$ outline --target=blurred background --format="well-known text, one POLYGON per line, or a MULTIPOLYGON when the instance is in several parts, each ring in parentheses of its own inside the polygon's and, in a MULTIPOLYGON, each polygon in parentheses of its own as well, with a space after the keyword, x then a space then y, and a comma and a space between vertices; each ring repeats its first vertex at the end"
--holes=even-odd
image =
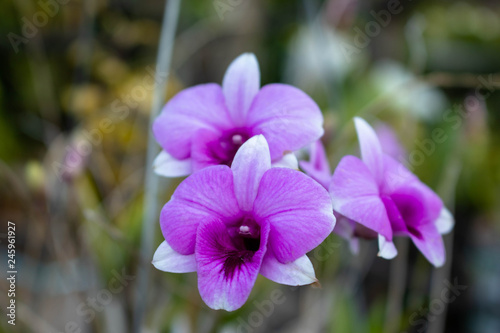
POLYGON ((210 310, 199 298, 195 274, 170 274, 155 270, 150 263, 153 250, 163 241, 158 222, 159 211, 182 179, 155 179, 159 186, 151 233, 155 241, 143 243, 145 174, 152 171, 146 159, 154 87, 158 86, 154 77, 165 2, 148 0, 18 0, 0 2, 0 195, 1 305, 0 331, 5 332, 465 332, 500 333, 500 67, 500 3, 496 1, 364 0, 298 1, 196 0, 181 2, 178 17, 165 101, 183 88, 206 82, 221 82, 226 66, 242 52, 254 52, 260 61, 262 84, 281 82, 297 85, 315 99, 324 112, 326 133, 323 139, 333 169, 344 154, 358 154, 352 116, 362 116, 387 135, 396 134, 403 144, 394 154, 441 196, 457 220, 453 233, 446 235, 447 265, 435 270, 407 239, 398 239, 399 256, 391 262, 378 258, 376 242, 362 241, 358 255, 352 255, 346 242, 333 234, 310 255, 322 288, 280 286, 260 276, 245 307, 231 313, 210 310), (16 326, 8 324, 10 282, 7 278, 8 221, 15 222, 16 326))

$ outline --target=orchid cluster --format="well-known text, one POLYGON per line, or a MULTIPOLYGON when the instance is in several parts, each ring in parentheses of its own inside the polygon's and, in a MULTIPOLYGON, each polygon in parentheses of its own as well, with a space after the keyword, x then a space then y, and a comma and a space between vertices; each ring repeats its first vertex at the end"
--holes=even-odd
POLYGON ((154 266, 163 271, 177 273, 197 272, 199 292, 204 302, 212 309, 236 310, 246 302, 259 273, 277 283, 296 286, 317 282, 313 266, 306 254, 321 244, 330 233, 334 232, 349 240, 355 252, 359 238, 378 238, 381 258, 392 259, 398 254, 393 242, 393 236, 409 236, 425 257, 436 267, 443 265, 446 256, 441 234, 451 231, 453 219, 437 195, 401 164, 384 151, 375 131, 361 118, 354 119, 361 150, 361 159, 349 155, 341 159, 332 176, 324 148, 319 140, 323 134, 323 116, 317 104, 301 90, 285 84, 270 84, 260 87, 260 74, 257 59, 253 54, 243 54, 232 62, 226 72, 221 86, 214 83, 199 85, 183 90, 169 101, 153 125, 154 136, 163 149, 153 165, 157 174, 168 177, 188 176, 178 187, 161 211, 160 224, 165 241, 158 247, 153 259, 154 266), (294 152, 309 149, 309 160, 298 161, 294 152))

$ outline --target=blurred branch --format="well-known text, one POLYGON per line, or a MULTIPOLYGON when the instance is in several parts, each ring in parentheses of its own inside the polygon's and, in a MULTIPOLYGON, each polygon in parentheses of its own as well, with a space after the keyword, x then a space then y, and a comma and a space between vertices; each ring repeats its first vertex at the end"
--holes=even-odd
POLYGON ((17 303, 19 314, 18 318, 24 324, 33 332, 48 333, 55 332, 59 332, 53 326, 46 321, 31 310, 28 306, 18 300, 17 303))
POLYGON ((138 279, 135 299, 133 332, 140 332, 147 302, 147 292, 151 266, 151 261, 154 248, 154 230, 157 222, 158 210, 158 197, 159 183, 157 177, 154 173, 152 167, 154 159, 158 152, 158 149, 151 128, 156 117, 159 113, 165 100, 167 80, 162 74, 169 72, 176 30, 180 7, 180 0, 169 0, 165 6, 158 53, 156 71, 156 84, 153 97, 153 102, 150 117, 148 130, 148 142, 146 162, 145 188, 144 207, 144 219, 142 227, 141 242, 138 270, 137 269, 138 279))
POLYGON ((427 51, 425 41, 423 36, 423 32, 426 24, 425 17, 421 14, 417 14, 412 16, 408 22, 405 27, 405 34, 408 45, 409 53, 409 62, 412 69, 414 73, 421 73, 425 67, 427 60, 427 51))
MULTIPOLYGON (((446 205, 452 214, 454 213, 454 196, 456 192, 456 188, 462 167, 460 160, 461 160, 461 149, 463 146, 458 139, 450 162, 445 164, 447 167, 438 191, 446 205)), ((443 287, 443 281, 450 279, 452 262, 453 262, 453 252, 454 230, 450 234, 443 237, 445 244, 446 253, 447 257, 444 266, 440 269, 435 271, 432 277, 430 296, 431 301, 435 299, 440 299, 443 287)), ((444 332, 447 310, 449 304, 444 303, 444 311, 433 321, 429 321, 428 333, 435 333, 444 332)))
POLYGON ((409 238, 399 238, 394 240, 398 251, 397 257, 392 260, 390 264, 390 273, 388 287, 388 299, 386 309, 384 327, 383 333, 397 333, 400 326, 401 316, 403 305, 403 299, 406 283, 408 262, 409 238))
POLYGON ((106 219, 102 210, 102 207, 98 207, 94 209, 84 209, 83 212, 85 219, 94 223, 98 226, 115 241, 119 241, 121 245, 125 245, 127 249, 131 251, 134 249, 133 244, 130 243, 120 229, 114 227, 110 221, 106 219))
MULTIPOLYGON (((318 10, 319 5, 318 1, 308 0, 303 0, 302 3, 304 7, 308 26, 313 31, 318 35, 321 42, 317 49, 323 48, 327 43, 323 23, 318 13, 321 13, 321 10, 318 10)), ((329 108, 333 110, 341 104, 340 101, 341 96, 338 93, 340 85, 339 78, 337 77, 331 78, 326 72, 319 78, 323 81, 326 95, 328 100, 329 108)), ((320 62, 322 54, 317 54, 316 60, 320 62)))
MULTIPOLYGON (((57 134, 54 131, 54 124, 57 126, 59 119, 58 105, 54 88, 53 78, 46 52, 43 38, 41 33, 37 33, 26 46, 26 52, 29 53, 27 60, 32 76, 32 82, 36 101, 42 121, 40 122, 43 129, 43 138, 36 138, 43 141, 47 146, 57 134)), ((35 11, 33 3, 26 0, 14 2, 18 10, 23 17, 32 17, 35 11)))
MULTIPOLYGON (((323 7, 327 7, 330 6, 336 10, 331 10, 331 14, 330 18, 331 18, 330 24, 335 28, 339 26, 343 16, 348 8, 353 3, 349 0, 337 0, 335 1, 325 2, 323 7)), ((326 8, 322 9, 322 13, 323 12, 328 10, 329 9, 326 8)))
POLYGON ((458 73, 458 74, 442 72, 435 72, 422 76, 423 80, 430 84, 441 87, 448 87, 471 88, 475 88, 483 84, 479 79, 481 77, 488 76, 488 83, 493 87, 500 87, 500 73, 484 74, 483 75, 471 73, 458 73))
POLYGON ((368 114, 373 116, 382 111, 389 105, 395 94, 399 93, 403 90, 410 90, 423 81, 431 85, 441 87, 450 87, 475 88, 481 87, 486 88, 500 88, 500 73, 484 74, 482 75, 470 73, 457 74, 442 72, 437 72, 419 76, 412 80, 407 81, 380 95, 370 101, 355 114, 359 116, 363 116, 368 114), (486 84, 492 87, 486 87, 485 84, 486 84))

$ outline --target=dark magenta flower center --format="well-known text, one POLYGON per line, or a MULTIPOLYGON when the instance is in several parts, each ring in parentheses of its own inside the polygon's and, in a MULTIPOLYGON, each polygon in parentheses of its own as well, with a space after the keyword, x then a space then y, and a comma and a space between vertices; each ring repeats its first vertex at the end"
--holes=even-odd
POLYGON ((409 193, 395 193, 390 196, 386 195, 381 196, 386 208, 393 232, 397 235, 409 233, 418 238, 422 238, 422 235, 419 230, 419 226, 423 224, 433 222, 427 220, 425 212, 426 210, 422 203, 423 199, 416 194, 411 192, 409 193))
POLYGON ((221 136, 218 141, 214 141, 209 144, 209 150, 212 157, 215 160, 220 164, 231 166, 233 160, 236 153, 243 143, 247 141, 250 137, 250 135, 246 129, 237 129, 221 136))
POLYGON ((255 222, 253 218, 249 217, 244 217, 235 225, 229 228, 229 234, 232 240, 234 247, 239 251, 246 251, 255 252, 259 250, 260 244, 260 226, 255 222))
POLYGON ((228 228, 228 234, 230 235, 232 242, 232 249, 227 249, 223 267, 225 278, 232 278, 236 269, 246 262, 250 261, 255 253, 260 249, 261 237, 260 226, 250 217, 245 217, 235 225, 228 228))

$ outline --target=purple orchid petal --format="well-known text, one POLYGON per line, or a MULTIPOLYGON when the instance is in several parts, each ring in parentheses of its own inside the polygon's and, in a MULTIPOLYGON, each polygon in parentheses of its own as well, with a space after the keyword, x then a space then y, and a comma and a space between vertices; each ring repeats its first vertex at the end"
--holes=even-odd
POLYGON ((307 174, 318 182, 324 187, 328 189, 331 178, 331 172, 330 167, 326 153, 323 145, 321 141, 317 139, 317 141, 311 144, 309 152, 310 157, 309 161, 300 161, 300 166, 307 174))
POLYGON ((186 89, 180 92, 167 103, 159 117, 153 122, 153 132, 158 143, 170 154, 177 159, 182 160, 190 157, 192 141, 195 133, 201 129, 211 129, 218 132, 230 128, 234 126, 228 112, 225 99, 220 86, 216 84, 203 84, 186 89))
MULTIPOLYGON (((428 218, 433 221, 437 221, 443 212, 444 205, 441 199, 433 190, 423 183, 419 181, 419 184, 414 185, 418 187, 418 191, 423 195, 425 201, 425 205, 427 209, 428 218)), ((453 219, 450 212, 449 216, 453 219)))
POLYGON ((384 155, 384 181, 381 186, 381 192, 389 195, 394 192, 399 188, 403 187, 410 183, 418 183, 421 181, 403 165, 388 155, 384 155))
MULTIPOLYGON (((405 215, 411 215, 410 213, 412 212, 417 213, 421 218, 424 214, 420 214, 420 209, 423 209, 423 205, 419 204, 418 201, 414 202, 410 199, 408 203, 403 202, 403 206, 399 207, 396 203, 391 197, 386 195, 382 195, 381 198, 384 204, 392 227, 393 235, 399 236, 400 235, 408 235, 409 231, 408 230, 407 224, 402 213, 399 208, 403 208, 405 215)), ((413 221, 417 218, 414 216, 409 216, 413 221)), ((403 200, 397 200, 400 202, 403 200)), ((403 199, 405 197, 400 197, 403 199)))
POLYGON ((446 257, 444 243, 441 235, 434 224, 430 223, 418 227, 418 233, 409 234, 413 242, 424 256, 426 257, 428 261, 436 267, 440 267, 444 264, 446 257))
MULTIPOLYGON (((396 187, 390 185, 385 185, 382 190, 395 201, 401 211, 402 206, 407 207, 407 211, 411 206, 418 206, 411 209, 416 214, 405 213, 403 217, 406 223, 414 224, 415 223, 419 224, 437 220, 441 213, 443 206, 442 201, 436 193, 432 191, 429 187, 413 176, 413 178, 406 177, 407 181, 405 183, 401 183, 396 187), (420 218, 420 222, 415 220, 420 218), (401 204, 397 202, 402 200, 401 204), (411 217, 407 215, 415 215, 411 217)), ((387 162, 392 161, 392 163, 386 163, 387 170, 392 170, 397 163, 396 162, 386 155, 387 162)), ((390 173, 386 172, 387 184, 394 178, 390 173)))
POLYGON ((255 97, 247 116, 247 125, 252 129, 252 134, 263 134, 269 143, 272 161, 281 158, 285 152, 297 150, 318 139, 323 135, 323 118, 320 110, 314 101, 306 94, 297 88, 283 84, 270 84, 263 87, 255 97))
POLYGON ((437 220, 436 219, 434 224, 435 224, 439 233, 441 234, 445 234, 450 233, 454 226, 454 220, 453 216, 449 210, 445 207, 443 207, 437 220))
POLYGON ((158 248, 155 253, 153 258, 152 263, 157 269, 168 272, 177 273, 184 273, 195 272, 197 269, 196 259, 194 254, 188 255, 183 255, 178 253, 170 247, 170 245, 165 241, 163 241, 158 248))
POLYGON ((156 174, 167 177, 183 177, 188 175, 192 172, 191 159, 178 160, 165 151, 163 149, 155 159, 153 165, 154 170, 156 174))
POLYGON ((443 243, 440 232, 451 229, 450 223, 453 219, 450 213, 446 211, 440 198, 428 187, 402 165, 390 157, 385 155, 385 177, 386 181, 383 186, 383 191, 390 194, 382 196, 395 234, 405 234, 409 236, 422 253, 434 266, 438 267, 442 266, 445 260, 445 252, 443 243))
MULTIPOLYGON (((441 208, 440 199, 429 189, 424 184, 413 182, 401 187, 389 197, 383 195, 383 199, 390 219, 394 234, 402 234, 410 236, 415 244, 431 263, 437 267, 441 266, 444 262, 445 258, 444 248, 441 236, 435 224, 438 214, 435 210, 441 208)), ((381 252, 383 251, 381 246, 381 252)))
POLYGON ((432 212, 436 219, 439 215, 443 206, 443 203, 440 197, 426 185, 420 181, 420 179, 412 173, 402 164, 397 161, 393 158, 387 155, 384 155, 385 172, 384 175, 384 182, 382 186, 381 192, 390 195, 395 192, 397 192, 400 188, 404 188, 410 186, 417 188, 417 191, 421 192, 425 204, 432 212))
MULTIPOLYGON (((226 151, 220 147, 220 142, 221 133, 211 129, 199 129, 193 136, 193 141, 191 150, 192 170, 195 172, 210 166, 221 164, 221 160, 232 158, 227 156, 226 151)), ((230 166, 230 164, 222 163, 222 164, 230 166)))
POLYGON ((298 161, 296 155, 292 152, 288 153, 285 153, 281 159, 274 161, 273 160, 272 167, 290 168, 288 169, 291 169, 298 170, 299 166, 298 165, 298 161))
POLYGON ((257 251, 250 251, 238 245, 228 232, 227 225, 220 221, 203 221, 199 226, 196 244, 196 254, 198 277, 198 286, 201 297, 208 306, 213 309, 223 309, 231 312, 241 307, 247 300, 258 275, 265 252, 269 233, 269 224, 260 225, 260 237, 257 251))
POLYGON ((384 183, 381 192, 391 196, 395 193, 412 191, 417 196, 414 200, 421 202, 425 209, 426 213, 426 218, 433 221, 437 220, 441 213, 443 207, 443 203, 439 196, 426 185, 420 181, 417 177, 408 170, 401 164, 386 154, 384 157, 385 166, 384 183))
POLYGON ((397 136, 392 127, 385 123, 381 122, 376 125, 375 130, 377 136, 381 145, 383 152, 387 154, 395 159, 406 156, 406 151, 401 144, 397 136))
POLYGON ((354 120, 360 146, 362 159, 374 176, 377 184, 381 184, 383 180, 384 170, 384 164, 382 148, 375 132, 371 126, 366 121, 359 117, 355 117, 354 120))
POLYGON ((244 126, 247 114, 247 113, 254 98, 257 94, 260 88, 260 74, 258 62, 254 54, 246 53, 241 55, 232 62, 226 72, 223 81, 222 87, 226 101, 227 107, 231 115, 232 120, 236 126, 244 126))
POLYGON ((244 143, 236 154, 231 167, 234 175, 234 187, 237 200, 241 209, 247 212, 251 211, 259 186, 261 179, 265 172, 271 168, 271 162, 268 143, 263 135, 257 135, 244 143))
POLYGON ((399 189, 388 198, 385 200, 394 202, 394 212, 388 214, 392 224, 394 232, 405 231, 400 229, 401 227, 407 229, 410 234, 419 226, 423 224, 428 224, 434 222, 437 218, 436 214, 425 205, 425 199, 422 193, 418 187, 413 186, 409 185, 399 189), (392 218, 397 216, 398 220, 402 221, 403 225, 394 224, 392 218))
POLYGON ((188 255, 194 253, 196 233, 199 223, 206 220, 211 221, 215 219, 220 219, 224 221, 234 221, 241 217, 241 213, 234 193, 233 176, 231 169, 226 166, 214 166, 195 173, 186 179, 178 186, 171 199, 163 208, 161 212, 160 221, 161 228, 166 241, 177 252, 181 254, 188 255), (213 195, 217 196, 216 201, 213 195))
POLYGON ((379 195, 378 187, 374 176, 363 162, 355 156, 346 156, 341 160, 334 173, 329 189, 335 211, 360 224, 381 234, 387 239, 392 241, 392 232, 390 222, 384 204, 379 195))
POLYGON ((395 258, 398 252, 393 242, 392 241, 388 241, 385 237, 379 234, 378 238, 379 250, 378 256, 389 260, 395 258))
POLYGON ((334 228, 335 220, 330 198, 324 188, 312 179, 297 171, 283 168, 272 168, 266 172, 262 178, 258 193, 254 203, 254 214, 256 219, 269 221, 271 228, 269 239, 269 245, 278 260, 282 263, 286 263, 296 260, 320 244, 334 228))
POLYGON ((284 264, 277 260, 269 249, 265 256, 260 270, 260 274, 272 281, 282 284, 294 286, 306 285, 311 284, 317 281, 312 263, 306 255, 304 255, 292 262, 284 264))

